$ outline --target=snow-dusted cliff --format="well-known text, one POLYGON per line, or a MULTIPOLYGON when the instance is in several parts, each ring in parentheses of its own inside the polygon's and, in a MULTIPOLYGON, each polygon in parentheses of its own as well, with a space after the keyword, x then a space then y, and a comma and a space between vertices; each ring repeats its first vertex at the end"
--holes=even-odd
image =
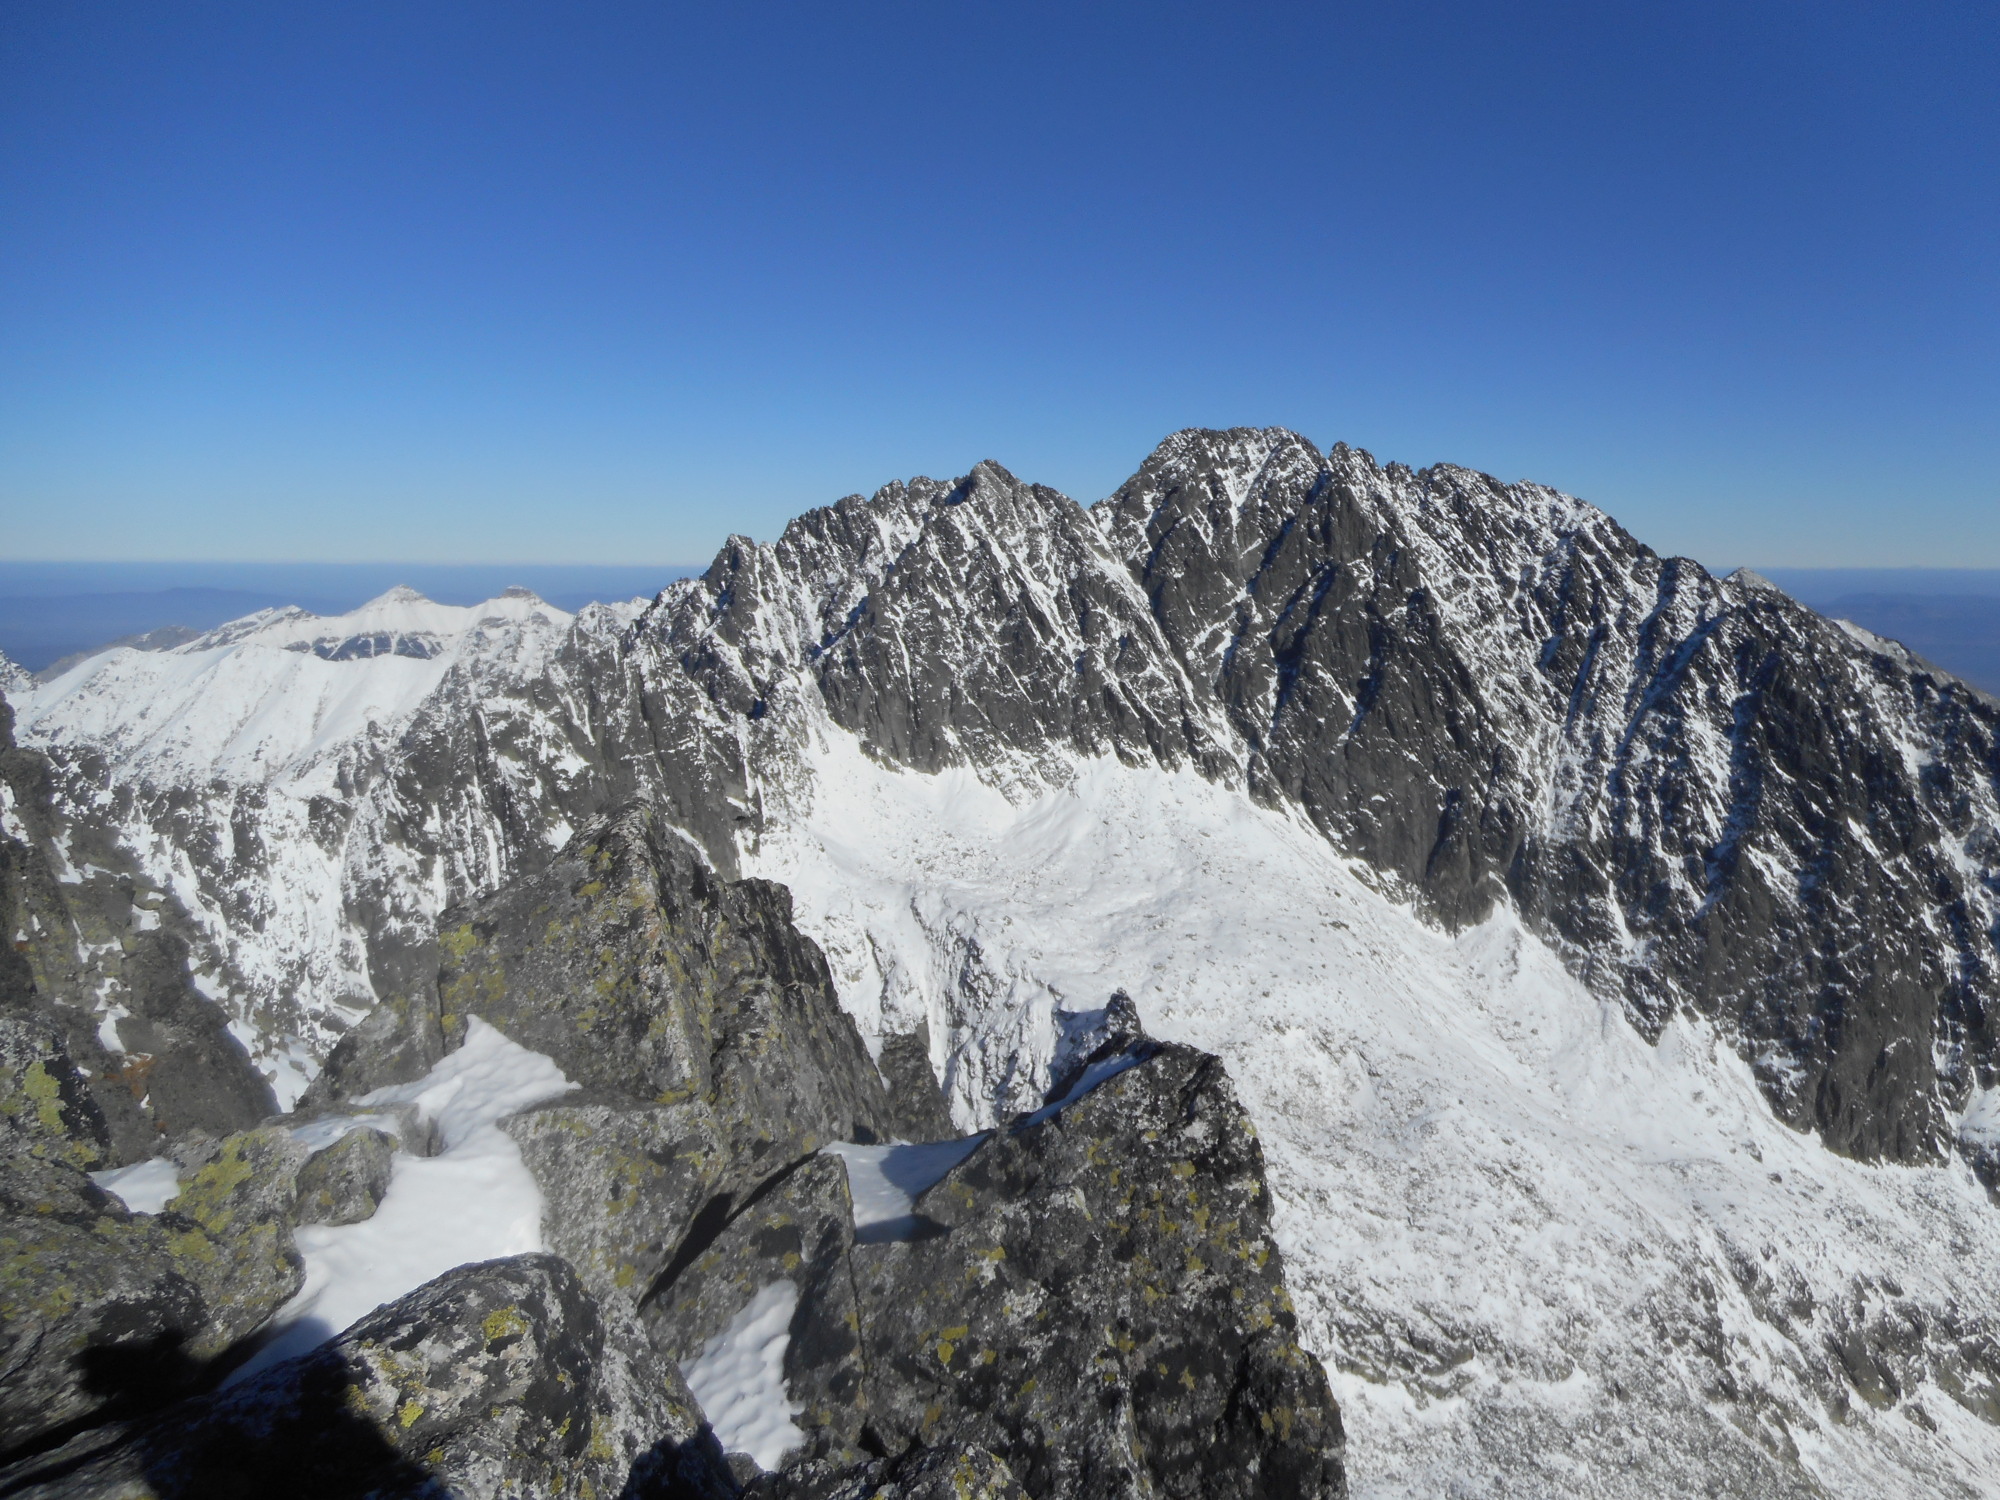
MULTIPOLYGON (((1127 987, 1157 1031, 1224 1054, 1269 1145, 1279 1221, 1309 1335, 1342 1382, 1356 1494, 1436 1494, 1455 1475, 1527 1493, 1971 1493, 2000 1458, 1996 1214, 1967 1164, 1993 1169, 2000 707, 1887 643, 1816 616, 1759 581, 1655 556, 1582 501, 1452 468, 1414 472, 1277 431, 1179 434, 1094 510, 984 464, 960 482, 914 481, 804 515, 773 545, 733 539, 708 571, 649 602, 568 615, 521 596, 462 611, 395 594, 339 620, 271 612, 162 653, 109 652, 13 699, 21 738, 54 765, 53 860, 104 909, 173 929, 287 1095, 370 1006, 423 982, 438 912, 546 859, 584 819, 636 793, 655 799, 723 868, 787 881, 870 1042, 921 1033, 968 1126, 1035 1096, 1055 1043, 1053 1012, 1127 987)), ((99 934, 70 957, 103 1015, 121 1005, 119 947, 99 934)))

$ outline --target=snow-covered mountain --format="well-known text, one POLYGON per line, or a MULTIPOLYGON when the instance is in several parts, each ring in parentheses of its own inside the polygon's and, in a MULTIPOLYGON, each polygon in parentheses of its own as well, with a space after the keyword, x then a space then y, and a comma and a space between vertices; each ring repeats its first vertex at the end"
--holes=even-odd
POLYGON ((524 595, 454 610, 399 591, 338 619, 269 611, 166 652, 111 651, 42 686, 11 685, 20 738, 53 765, 49 862, 106 917, 63 950, 53 908, 28 957, 105 1018, 125 1003, 116 910, 186 938, 197 977, 289 1099, 355 1022, 433 975, 436 915, 547 859, 586 819, 636 794, 655 800, 724 870, 785 881, 870 1045, 924 1045, 965 1126, 1038 1098, 1057 1041, 1055 1014, 1128 988, 1157 1033, 1223 1054, 1265 1139, 1295 1297, 1346 1406, 1355 1494, 1519 1493, 1976 1494, 2000 1462, 2000 1218, 1973 1172, 2000 1166, 1995 920, 2000 918, 2000 705, 1886 642, 1812 614, 1760 580, 1656 556, 1580 500, 1446 466, 1417 473, 1277 430, 1174 436, 1115 495, 1090 510, 986 463, 958 482, 915 480, 805 514, 770 546, 733 538, 706 574, 634 604, 567 615, 524 595))

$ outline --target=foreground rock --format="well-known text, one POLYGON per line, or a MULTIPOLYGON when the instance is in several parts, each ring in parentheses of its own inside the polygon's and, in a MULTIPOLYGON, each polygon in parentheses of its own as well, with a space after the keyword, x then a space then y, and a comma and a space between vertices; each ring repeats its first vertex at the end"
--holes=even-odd
POLYGON ((585 829, 545 869, 448 918, 441 937, 441 1032, 453 1046, 475 1015, 556 1061, 584 1091, 520 1115, 506 1125, 547 1197, 547 1243, 575 1264, 594 1294, 635 1306, 692 1233, 712 1233, 765 1184, 829 1141, 885 1139, 900 1115, 836 993, 821 953, 792 924, 789 892, 765 881, 726 881, 650 806, 636 804, 585 829))
POLYGON ((698 1226, 642 1304, 644 1324, 659 1350, 684 1366, 715 1351, 779 1287, 792 1308, 782 1359, 783 1391, 801 1439, 755 1492, 804 1499, 894 1492, 914 1474, 868 1455, 982 1451, 1001 1456, 1004 1470, 972 1472, 970 1492, 1072 1497, 1314 1497, 1344 1495, 1341 1421, 1320 1365, 1301 1348, 1268 1218, 1261 1151, 1218 1059, 1144 1039, 1125 1001, 1097 1052, 1075 1059, 1053 1103, 992 1138, 939 1147, 901 1147, 860 1167, 823 1154, 776 1178, 719 1227, 698 1226), (848 1190, 850 1170, 910 1184, 927 1154, 959 1164, 917 1195, 912 1214, 855 1223, 857 1199, 882 1212, 879 1184, 848 1190))
POLYGON ((896 1460, 876 1459, 845 1467, 823 1462, 803 1464, 779 1474, 759 1477, 746 1492, 756 1500, 1027 1500, 1027 1495, 1003 1460, 983 1448, 921 1448, 896 1460))
POLYGON ((810 1157, 766 1187, 710 1240, 696 1224, 675 1261, 642 1305, 642 1318, 655 1346, 677 1365, 688 1365, 766 1288, 784 1281, 796 1294, 783 1361, 783 1388, 797 1408, 792 1420, 805 1435, 805 1444, 790 1456, 791 1461, 855 1465, 867 1459, 869 1398, 851 1256, 855 1245, 854 1213, 844 1168, 837 1157, 810 1157))
POLYGON ((556 1256, 534 1255, 460 1268, 379 1310, 326 1346, 215 1395, 187 1402, 152 1421, 99 1431, 0 1474, 0 1492, 15 1500, 114 1495, 134 1500, 220 1500, 238 1496, 355 1497, 547 1497, 558 1500, 725 1497, 734 1489, 680 1379, 639 1341, 615 1338, 572 1270, 556 1256))
POLYGON ((294 1178, 307 1153, 280 1130, 253 1130, 216 1143, 164 1214, 134 1215, 94 1183, 85 1171, 106 1153, 106 1132, 55 1023, 43 1015, 0 1015, 0 1454, 47 1437, 70 1425, 143 1410, 199 1386, 207 1363, 261 1326, 300 1286, 301 1268, 291 1235, 294 1178))
POLYGON ((1093 1090, 994 1138, 916 1201, 927 1230, 897 1242, 857 1245, 853 1257, 869 1374, 870 1417, 888 1442, 973 1443, 1003 1454, 1030 1494, 1070 1497, 1330 1497, 1344 1494, 1341 1422, 1322 1368, 1300 1346, 1269 1225, 1261 1151, 1218 1059, 1184 1047, 1142 1043, 1083 1072, 1076 1088, 1104 1078, 1093 1090))

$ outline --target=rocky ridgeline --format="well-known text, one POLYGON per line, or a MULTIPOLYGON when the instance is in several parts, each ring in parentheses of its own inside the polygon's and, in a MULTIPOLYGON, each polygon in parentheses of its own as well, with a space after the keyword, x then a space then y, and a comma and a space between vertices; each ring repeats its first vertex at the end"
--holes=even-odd
MULTIPOLYGON (((905 1065, 887 1085, 837 999, 818 949, 795 930, 782 887, 724 878, 650 805, 633 805, 592 826, 543 867, 443 922, 437 982, 349 1033, 299 1113, 222 1135, 150 1119, 180 1189, 159 1213, 130 1213, 86 1174, 109 1156, 109 1129, 53 1003, 17 984, 0 1019, 0 1448, 0 1496, 296 1496, 863 1497, 1337 1496, 1344 1493, 1341 1424, 1320 1365, 1297 1344, 1254 1133, 1214 1057, 1146 1040, 1122 1000, 1079 1035, 1044 1107, 949 1147, 900 1215, 881 1216, 869 1167, 912 1122, 944 1122, 936 1080, 905 1065), (546 1252, 460 1267, 367 1316, 314 1351, 222 1386, 302 1282, 296 1227, 366 1219, 387 1187, 391 1139, 364 1127, 313 1150, 294 1131, 365 1111, 360 1096, 417 1078, 461 1043, 475 1017, 554 1059, 580 1088, 503 1122, 544 1193, 546 1252), (721 1446, 682 1374, 774 1291, 790 1300, 781 1379, 797 1438, 770 1471, 721 1446)), ((425 1123, 406 1109, 398 1126, 405 1151, 425 1149, 425 1123)))
MULTIPOLYGON (((436 647, 437 685, 377 729, 271 761, 258 744, 211 755, 186 726, 147 719, 140 677, 168 656, 121 658, 32 720, 32 740, 52 758, 53 840, 75 871, 28 953, 49 994, 72 996, 98 1020, 120 1005, 157 1069, 193 1045, 145 1008, 178 983, 179 938, 271 1060, 321 1056, 370 1005, 400 1006, 429 982, 440 901, 466 901, 546 862, 578 826, 637 796, 657 804, 722 873, 803 795, 813 737, 838 724, 886 762, 926 770, 962 765, 1012 787, 1060 783, 1087 756, 1194 770, 1300 812, 1445 924, 1471 923, 1505 899, 1649 1036, 1680 1006, 1716 1019, 1752 1065, 1778 1115, 1850 1155, 1915 1162, 1943 1159, 1972 1090, 1999 1084, 2000 705, 1889 643, 1820 617, 1758 580, 1658 556, 1589 504, 1446 465, 1418 472, 1276 429, 1177 433, 1113 496, 1090 509, 985 463, 958 481, 915 480, 803 514, 771 545, 732 538, 703 577, 674 585, 641 611, 595 607, 565 625, 543 607, 489 620, 436 647), (150 925, 158 963, 127 941, 150 925)), ((205 711, 258 726, 263 679, 218 670, 205 711)), ((254 620, 176 649, 197 655, 255 637, 254 620)), ((319 657, 358 673, 371 663, 333 641, 319 657)), ((1991 1180, 2000 1169, 1976 1139, 1957 1143, 1991 1180)), ((949 1024, 936 1014, 891 1017, 898 1031, 949 1024)), ((172 1109, 162 1071, 148 1107, 172 1109)), ((985 1044, 949 1034, 939 1055, 985 1044)))

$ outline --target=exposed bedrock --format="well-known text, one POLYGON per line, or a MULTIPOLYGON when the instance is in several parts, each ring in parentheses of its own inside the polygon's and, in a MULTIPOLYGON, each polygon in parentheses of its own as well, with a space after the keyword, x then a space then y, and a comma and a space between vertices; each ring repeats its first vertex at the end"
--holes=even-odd
POLYGON ((95 1166, 112 1166, 140 1160, 195 1131, 216 1137, 253 1126, 277 1111, 271 1088, 228 1028, 228 1014, 194 988, 188 970, 188 942, 160 925, 164 914, 185 920, 163 892, 143 899, 130 874, 131 856, 110 846, 100 830, 85 840, 110 870, 91 864, 88 874, 61 879, 51 859, 57 840, 53 788, 47 757, 14 744, 12 708, 0 698, 0 803, 10 815, 0 833, 0 927, 10 939, 0 954, 0 1011, 33 1012, 60 1026, 67 1055, 102 1127, 95 1166), (115 992, 121 1013, 93 1013, 93 1000, 115 992))
POLYGON ((144 1421, 96 1430, 0 1473, 0 1493, 26 1500, 112 1496, 136 1500, 225 1500, 283 1494, 311 1500, 452 1496, 472 1500, 721 1500, 736 1490, 679 1376, 639 1338, 619 1338, 566 1262, 553 1255, 530 1255, 459 1268, 373 1313, 315 1352, 144 1421))
POLYGON ((53 1023, 39 1016, 0 1015, 0 1454, 44 1439, 64 1428, 155 1405, 204 1384, 212 1362, 261 1326, 300 1285, 301 1267, 291 1236, 296 1176, 308 1153, 281 1130, 259 1129, 208 1143, 207 1160, 181 1179, 180 1193, 161 1214, 131 1214, 86 1174, 106 1156, 105 1129, 53 1023))
POLYGON ((582 832, 546 867, 441 922, 438 994, 447 1046, 456 1046, 468 1017, 478 1015, 522 1045, 547 1054, 585 1088, 648 1104, 705 1103, 732 1157, 747 1170, 788 1162, 830 1140, 885 1138, 892 1114, 884 1085, 837 996, 819 948, 792 927, 790 893, 767 881, 718 878, 701 852, 648 804, 635 804, 582 832))
POLYGON ((586 830, 546 866, 446 922, 438 993, 448 1040, 475 1014, 556 1059, 585 1089, 514 1117, 506 1126, 545 1191, 547 1243, 570 1260, 612 1318, 632 1317, 671 1363, 692 1365, 774 1288, 790 1299, 781 1378, 798 1437, 780 1467, 809 1493, 917 1494, 948 1453, 977 1486, 1051 1496, 1335 1495, 1341 1492, 1339 1419, 1319 1365, 1299 1348, 1268 1226, 1261 1153, 1216 1059, 1144 1040, 1129 1002, 1119 998, 1077 1039, 1061 1080, 1064 1102, 1018 1121, 923 1196, 911 1220, 859 1234, 846 1165, 820 1148, 845 1140, 888 1144, 897 1117, 941 1124, 935 1083, 916 1046, 897 1068, 899 1110, 836 998, 819 951, 792 927, 784 891, 760 882, 722 880, 648 808, 634 806, 586 830))

